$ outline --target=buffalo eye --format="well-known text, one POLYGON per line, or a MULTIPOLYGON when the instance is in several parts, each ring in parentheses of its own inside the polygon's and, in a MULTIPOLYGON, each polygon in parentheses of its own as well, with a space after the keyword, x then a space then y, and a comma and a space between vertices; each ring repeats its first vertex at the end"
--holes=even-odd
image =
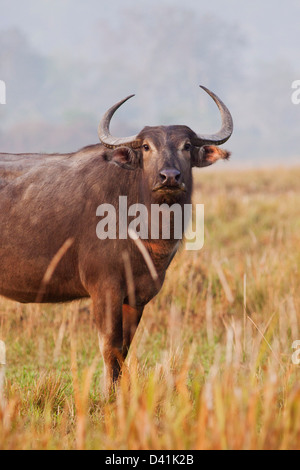
POLYGON ((191 149, 191 143, 187 142, 184 144, 184 150, 186 151, 190 151, 191 149))
POLYGON ((145 144, 142 146, 143 148, 146 152, 150 150, 150 148, 148 144, 145 144))

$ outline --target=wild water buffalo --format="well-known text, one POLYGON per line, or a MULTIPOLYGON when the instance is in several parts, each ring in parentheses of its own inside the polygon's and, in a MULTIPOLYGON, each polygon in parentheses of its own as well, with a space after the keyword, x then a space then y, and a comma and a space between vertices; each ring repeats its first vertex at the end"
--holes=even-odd
POLYGON ((129 97, 119 102, 107 111, 99 126, 100 144, 88 146, 74 153, 64 154, 0 154, 0 257, 1 261, 0 282, 0 295, 23 303, 38 302, 56 303, 91 297, 95 322, 98 331, 100 348, 104 362, 106 390, 110 388, 117 378, 145 306, 159 291, 163 283, 167 269, 178 247, 178 240, 171 234, 168 239, 150 236, 139 243, 127 236, 123 229, 123 235, 99 239, 96 233, 100 215, 99 206, 116 208, 116 224, 123 214, 119 213, 118 203, 120 196, 126 196, 128 205, 141 204, 148 208, 154 204, 169 206, 175 203, 181 206, 191 203, 192 183, 192 167, 206 167, 219 159, 227 159, 230 153, 217 147, 229 139, 233 129, 232 118, 227 108, 215 94, 202 87, 214 100, 221 112, 222 124, 220 131, 213 135, 201 135, 182 125, 146 127, 137 135, 125 138, 116 138, 111 135, 109 129, 110 120, 115 112, 129 97))

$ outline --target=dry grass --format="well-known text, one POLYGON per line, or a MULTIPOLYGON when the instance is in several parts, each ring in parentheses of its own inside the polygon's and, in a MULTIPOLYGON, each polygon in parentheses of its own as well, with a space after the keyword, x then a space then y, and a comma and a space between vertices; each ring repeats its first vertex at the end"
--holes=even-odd
POLYGON ((147 307, 117 391, 109 400, 105 400, 101 392, 102 361, 98 353, 97 336, 89 311, 89 301, 57 306, 33 305, 23 306, 2 299, 0 305, 0 337, 7 345, 6 405, 0 412, 0 449, 299 449, 300 435, 300 403, 299 366, 292 364, 292 342, 300 338, 300 214, 300 169, 280 170, 221 172, 203 170, 196 174, 194 202, 205 203, 205 246, 200 252, 182 251, 174 260, 161 293, 147 307))

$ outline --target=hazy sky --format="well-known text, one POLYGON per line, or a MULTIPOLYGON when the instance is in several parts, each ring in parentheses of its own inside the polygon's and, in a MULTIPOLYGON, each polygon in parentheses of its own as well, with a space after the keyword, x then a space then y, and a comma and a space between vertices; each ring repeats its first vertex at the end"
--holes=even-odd
MULTIPOLYGON (((183 0, 114 0, 19 0, 0 0, 0 29, 16 26, 26 31, 35 47, 44 52, 70 54, 74 57, 85 53, 80 44, 86 44, 86 36, 93 33, 98 19, 110 18, 113 14, 117 19, 120 9, 142 9, 147 17, 149 6, 157 5, 158 16, 161 7, 167 5, 178 5, 187 9, 205 14, 215 14, 227 21, 231 22, 233 28, 237 27, 247 35, 249 57, 269 60, 276 57, 285 57, 297 63, 299 56, 300 32, 300 0, 289 0, 285 2, 278 0, 183 0)), ((123 34, 131 34, 126 29, 123 34)), ((182 26, 188 28, 188 23, 182 26)))
MULTIPOLYGON (((28 96, 27 102, 19 107, 29 112, 27 116, 44 117, 50 121, 57 113, 60 125, 64 125, 63 117, 82 111, 89 115, 89 126, 95 126, 101 110, 129 94, 137 92, 138 96, 117 115, 126 122, 128 115, 132 123, 159 124, 179 115, 190 126, 207 123, 204 132, 215 131, 219 116, 212 109, 213 117, 199 117, 189 111, 194 100, 203 97, 197 87, 201 83, 219 92, 234 114, 235 133, 231 141, 234 153, 242 160, 249 159, 260 148, 260 160, 276 158, 279 162, 283 150, 293 161, 298 158, 300 107, 291 104, 291 82, 300 78, 300 0, 243 0, 81 0, 0 0, 0 34, 14 28, 25 33, 25 37, 34 52, 48 59, 52 60, 50 80, 55 70, 59 72, 52 84, 47 83, 39 91, 41 98, 37 104, 35 96, 28 96), (51 87, 61 91, 61 101, 49 101, 51 87), (204 55, 208 43, 213 54, 204 55), (206 32, 195 30, 199 23, 206 32), (224 51, 224 64, 221 59, 220 50, 224 51), (30 112, 30 102, 36 107, 30 112), (167 13, 172 10, 171 22, 167 13)), ((12 104, 5 109, 6 123, 13 123, 19 115, 19 108, 12 109, 12 104)), ((74 145, 82 145, 89 136, 83 132, 79 139, 78 131, 74 138, 74 145)), ((38 140, 33 140, 34 128, 27 141, 35 150, 38 140)), ((68 149, 73 135, 70 130, 70 138, 63 148, 68 149)), ((61 146, 63 141, 57 138, 57 144, 61 146)), ((45 140, 44 146, 48 149, 49 141, 45 140)), ((21 83, 23 76, 15 77, 21 83)), ((8 143, 16 144, 12 138, 8 143)), ((33 67, 32 74, 38 74, 33 67)), ((208 106, 208 99, 202 107, 208 106)))

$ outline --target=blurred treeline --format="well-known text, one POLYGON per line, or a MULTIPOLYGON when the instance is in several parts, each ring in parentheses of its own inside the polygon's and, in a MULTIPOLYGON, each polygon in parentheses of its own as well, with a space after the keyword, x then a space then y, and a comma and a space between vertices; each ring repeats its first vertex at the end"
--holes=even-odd
MULTIPOLYGON (((292 162, 297 160, 299 132, 298 127, 300 108, 291 103, 291 82, 297 78, 292 62, 275 55, 261 64, 249 59, 248 48, 252 37, 240 26, 223 19, 218 15, 203 15, 197 10, 176 6, 167 6, 145 13, 141 5, 133 11, 125 8, 101 20, 96 16, 91 28, 87 30, 78 50, 68 57, 63 48, 49 55, 35 48, 28 34, 19 28, 0 30, 0 79, 7 83, 7 104, 0 107, 0 150, 10 152, 62 152, 76 150, 85 145, 98 142, 97 126, 103 112, 115 102, 132 93, 137 93, 136 98, 120 110, 112 125, 113 132, 123 136, 138 131, 145 125, 170 124, 186 124, 200 132, 215 132, 220 124, 219 114, 211 101, 197 86, 203 84, 217 93, 229 107, 234 117, 235 132, 229 144, 236 161, 256 164, 292 162)), ((71 18, 64 34, 71 34, 72 24, 71 18)))

